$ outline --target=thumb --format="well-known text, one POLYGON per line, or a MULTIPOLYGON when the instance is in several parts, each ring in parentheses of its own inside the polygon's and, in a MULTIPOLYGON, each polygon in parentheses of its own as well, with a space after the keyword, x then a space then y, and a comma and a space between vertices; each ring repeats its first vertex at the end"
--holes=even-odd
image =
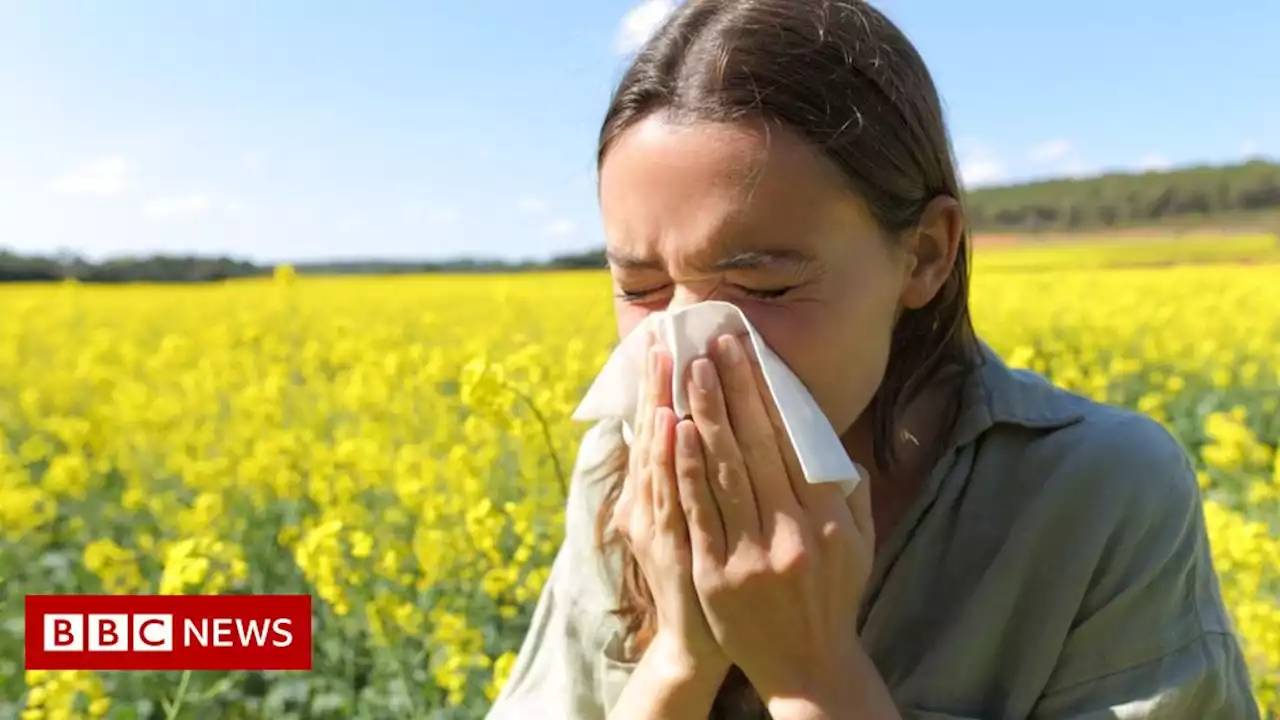
POLYGON ((846 499, 846 503, 852 515, 859 533, 874 549, 875 533, 871 499, 871 477, 866 468, 859 464, 854 464, 860 477, 857 483, 846 499))

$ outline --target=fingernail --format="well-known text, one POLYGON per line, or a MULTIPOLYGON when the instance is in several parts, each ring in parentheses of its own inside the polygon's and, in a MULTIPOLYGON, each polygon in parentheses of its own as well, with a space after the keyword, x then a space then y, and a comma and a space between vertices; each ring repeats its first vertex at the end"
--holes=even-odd
POLYGON ((717 382, 716 371, 711 361, 705 358, 698 358, 692 362, 692 373, 695 386, 700 390, 704 392, 710 392, 714 390, 717 382))
POLYGON ((735 338, 731 336, 722 336, 718 341, 718 348, 727 364, 734 365, 741 361, 742 357, 741 351, 735 338))

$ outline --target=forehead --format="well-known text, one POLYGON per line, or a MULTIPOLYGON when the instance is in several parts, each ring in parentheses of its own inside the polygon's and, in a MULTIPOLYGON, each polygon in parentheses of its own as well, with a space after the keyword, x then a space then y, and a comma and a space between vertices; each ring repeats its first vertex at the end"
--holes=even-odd
POLYGON ((820 256, 832 253, 838 236, 873 231, 875 224, 861 199, 849 189, 836 168, 799 138, 783 128, 757 123, 678 125, 655 114, 624 132, 610 149, 601 168, 600 201, 611 258, 624 257, 718 263, 729 257, 749 255, 797 255, 820 256))

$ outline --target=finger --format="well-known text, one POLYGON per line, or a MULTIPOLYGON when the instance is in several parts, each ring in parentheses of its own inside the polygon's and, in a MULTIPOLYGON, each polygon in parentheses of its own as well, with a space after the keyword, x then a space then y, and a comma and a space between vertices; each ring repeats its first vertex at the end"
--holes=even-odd
POLYGON ((789 481, 787 485, 796 503, 803 506, 803 492, 808 484, 804 474, 802 466, 781 416, 780 411, 773 397, 763 370, 762 361, 751 342, 743 343, 751 360, 750 364, 760 396, 774 434, 776 444, 782 459, 789 481))
POLYGON ((770 423, 750 359, 741 341, 733 336, 728 335, 717 338, 715 360, 723 385, 728 418, 742 455, 747 476, 758 506, 764 533, 769 536, 778 515, 794 515, 800 508, 789 479, 773 427, 770 423))
POLYGON ((670 357, 660 345, 655 341, 648 351, 646 369, 645 402, 644 428, 638 435, 640 439, 639 446, 647 449, 652 441, 653 431, 653 423, 656 417, 656 410, 661 407, 669 407, 671 403, 671 392, 670 388, 671 364, 670 357))
POLYGON ((648 461, 647 450, 650 440, 650 430, 655 407, 654 398, 659 359, 657 349, 654 343, 652 333, 648 337, 649 343, 646 354, 638 406, 632 451, 629 458, 629 468, 633 474, 638 474, 641 466, 648 461))
POLYGON ((633 423, 633 429, 637 437, 646 420, 645 406, 650 396, 649 387, 651 380, 651 355, 655 342, 654 334, 650 331, 646 331, 644 338, 644 360, 638 392, 638 402, 633 423))
POLYGON ((625 520, 630 538, 637 538, 649 534, 652 523, 652 496, 649 465, 652 430, 655 412, 653 401, 655 379, 658 361, 653 335, 649 333, 646 337, 647 346, 645 367, 640 395, 634 441, 629 451, 629 474, 623 490, 629 501, 625 520))
POLYGON ((651 506, 657 519, 657 513, 661 510, 659 504, 662 480, 661 472, 672 460, 671 455, 674 443, 670 436, 674 431, 674 422, 670 419, 671 412, 669 408, 671 366, 670 358, 656 342, 651 349, 649 397, 651 410, 650 425, 646 442, 641 448, 650 478, 651 506))
MULTIPOLYGON (((646 419, 649 393, 648 391, 650 370, 649 353, 653 343, 653 335, 651 331, 646 331, 644 337, 645 354, 637 394, 637 401, 634 415, 630 422, 631 436, 631 444, 633 448, 640 446, 640 436, 646 419)), ((628 476, 633 475, 636 471, 638 464, 636 452, 630 452, 628 459, 628 476)))
POLYGON ((692 362, 692 386, 689 393, 691 413, 703 446, 707 471, 715 500, 720 511, 727 538, 758 537, 761 531, 759 514, 739 446, 728 417, 720 379, 714 362, 706 358, 698 358, 692 362))
POLYGON ((656 356, 653 366, 652 382, 649 388, 651 395, 651 401, 654 407, 670 407, 672 403, 672 386, 673 358, 661 339, 655 336, 651 350, 656 356))
MULTIPOLYGON (((637 471, 628 481, 634 483, 632 490, 626 519, 629 537, 633 540, 651 535, 653 524, 653 505, 652 474, 648 459, 648 454, 638 447, 634 453, 643 456, 637 471)), ((650 419, 646 422, 651 426, 654 420, 650 419)))
POLYGON ((726 541, 724 527, 708 477, 702 443, 695 424, 692 420, 684 419, 678 422, 675 429, 676 442, 675 465, 679 498, 688 530, 695 569, 702 563, 710 562, 715 567, 723 566, 726 559, 726 541))
POLYGON ((665 407, 658 407, 655 412, 652 439, 648 460, 648 473, 650 478, 651 504, 655 524, 663 528, 669 524, 672 509, 678 506, 678 492, 675 488, 674 453, 674 428, 676 419, 672 410, 665 407))
MULTIPOLYGON (((771 423, 780 452, 785 464, 793 495, 800 506, 810 513, 814 511, 827 512, 844 498, 837 486, 827 483, 811 484, 806 477, 794 445, 771 393, 758 355, 752 343, 744 341, 743 345, 752 359, 752 365, 760 392, 771 423)), ((861 471, 865 479, 865 470, 861 471)))

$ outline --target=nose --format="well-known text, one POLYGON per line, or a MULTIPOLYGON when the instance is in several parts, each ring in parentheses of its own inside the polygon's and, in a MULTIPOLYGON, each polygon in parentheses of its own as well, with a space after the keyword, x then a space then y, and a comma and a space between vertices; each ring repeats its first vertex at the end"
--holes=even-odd
POLYGON ((681 284, 676 284, 671 299, 668 304, 667 311, 674 312, 681 309, 710 299, 714 288, 704 288, 700 291, 697 289, 681 284))

